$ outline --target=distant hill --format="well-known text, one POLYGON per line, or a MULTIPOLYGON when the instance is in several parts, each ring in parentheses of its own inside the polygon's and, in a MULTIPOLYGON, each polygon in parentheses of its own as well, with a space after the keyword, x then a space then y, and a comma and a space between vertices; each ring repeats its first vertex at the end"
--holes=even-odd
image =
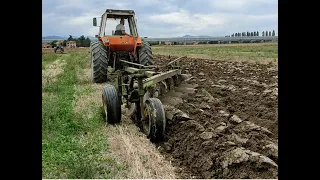
POLYGON ((59 39, 63 40, 67 38, 59 36, 52 35, 54 36, 46 36, 41 38, 44 39, 59 39))
MULTIPOLYGON (((97 38, 92 36, 88 36, 90 40, 96 40, 97 38)), ((81 36, 73 36, 73 38, 79 38, 81 36)), ((67 36, 66 39, 68 38, 67 36)), ((87 37, 86 35, 85 37, 87 37)))
MULTIPOLYGON (((64 37, 58 36, 52 35, 54 36, 46 36, 41 38, 44 39, 52 39, 61 40, 65 40, 70 36, 64 37)), ((212 36, 205 36, 207 35, 201 36, 195 36, 189 35, 185 35, 181 37, 173 37, 176 38, 212 38, 212 36)), ((90 40, 96 40, 98 39, 92 36, 88 36, 90 40)), ((78 38, 81 36, 73 36, 73 38, 78 38)))
MULTIPOLYGON (((51 39, 60 40, 64 40, 68 39, 69 35, 68 37, 64 37, 58 36, 52 35, 54 36, 45 36, 41 38, 44 39, 51 39)), ((96 40, 96 38, 91 36, 88 36, 90 40, 96 40)), ((78 38, 81 36, 71 36, 74 38, 78 38)))
POLYGON ((198 36, 184 35, 186 36, 182 36, 182 38, 211 38, 211 36, 198 36))

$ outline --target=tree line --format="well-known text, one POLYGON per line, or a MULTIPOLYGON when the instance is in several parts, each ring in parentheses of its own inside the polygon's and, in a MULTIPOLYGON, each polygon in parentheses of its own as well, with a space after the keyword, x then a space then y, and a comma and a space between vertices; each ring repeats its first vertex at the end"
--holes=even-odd
MULTIPOLYGON (((248 37, 259 36, 259 32, 257 31, 253 32, 244 32, 240 33, 240 32, 232 34, 231 37, 248 37)), ((273 30, 271 34, 271 31, 264 31, 262 32, 262 36, 275 36, 275 30, 273 30)))
MULTIPOLYGON (((69 35, 68 39, 63 41, 62 41, 61 45, 65 47, 68 40, 69 41, 74 41, 76 42, 76 46, 79 47, 90 47, 91 39, 90 41, 89 37, 86 37, 85 39, 84 35, 83 35, 78 38, 73 38, 72 35, 69 35)), ((52 46, 52 47, 56 46, 58 41, 56 40, 55 40, 50 43, 52 46)))

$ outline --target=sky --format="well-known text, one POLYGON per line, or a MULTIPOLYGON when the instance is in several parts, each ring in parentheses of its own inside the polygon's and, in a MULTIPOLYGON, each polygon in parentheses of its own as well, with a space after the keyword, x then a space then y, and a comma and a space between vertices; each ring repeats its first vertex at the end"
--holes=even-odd
MULTIPOLYGON (((278 0, 42 0, 42 36, 50 36, 54 35, 59 36, 94 36, 98 34, 99 28, 92 25, 93 17, 100 17, 104 13, 106 9, 127 9, 134 10, 137 18, 139 35, 143 37, 155 38, 174 37, 180 37, 186 35, 200 36, 205 35, 215 37, 229 35, 236 32, 259 31, 261 36, 261 31, 270 31, 275 30, 277 36, 278 24, 278 0)), ((119 22, 114 20, 108 21, 106 30, 107 34, 111 33, 119 22)), ((126 29, 128 33, 128 27, 126 29)))

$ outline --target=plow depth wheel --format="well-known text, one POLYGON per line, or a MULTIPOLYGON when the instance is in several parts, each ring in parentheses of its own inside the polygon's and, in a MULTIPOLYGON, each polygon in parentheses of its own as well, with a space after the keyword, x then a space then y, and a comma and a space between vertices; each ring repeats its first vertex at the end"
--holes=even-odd
POLYGON ((150 140, 159 140, 163 138, 164 136, 166 124, 165 113, 164 109, 160 100, 156 98, 150 98, 146 100, 144 110, 142 110, 145 116, 142 123, 144 132, 150 140))
POLYGON ((118 98, 118 94, 116 89, 115 87, 111 85, 108 85, 103 88, 102 97, 103 106, 106 117, 106 122, 111 124, 118 123, 121 121, 121 109, 120 102, 118 98))

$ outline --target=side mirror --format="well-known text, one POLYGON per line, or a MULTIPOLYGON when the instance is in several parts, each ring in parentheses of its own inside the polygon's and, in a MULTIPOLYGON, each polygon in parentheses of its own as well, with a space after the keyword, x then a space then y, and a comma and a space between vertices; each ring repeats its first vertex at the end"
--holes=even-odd
POLYGON ((97 20, 94 16, 93 21, 93 26, 97 26, 97 20))
POLYGON ((94 36, 97 38, 99 38, 99 36, 97 35, 94 36))

